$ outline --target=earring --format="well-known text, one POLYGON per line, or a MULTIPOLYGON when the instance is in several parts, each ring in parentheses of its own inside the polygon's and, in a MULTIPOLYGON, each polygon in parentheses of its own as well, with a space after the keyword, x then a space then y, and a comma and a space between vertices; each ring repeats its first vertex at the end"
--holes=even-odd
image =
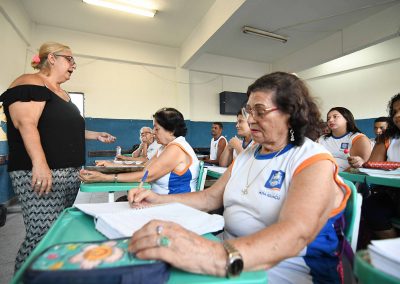
POLYGON ((294 134, 294 130, 292 128, 289 130, 290 136, 290 140, 291 142, 295 141, 294 134))

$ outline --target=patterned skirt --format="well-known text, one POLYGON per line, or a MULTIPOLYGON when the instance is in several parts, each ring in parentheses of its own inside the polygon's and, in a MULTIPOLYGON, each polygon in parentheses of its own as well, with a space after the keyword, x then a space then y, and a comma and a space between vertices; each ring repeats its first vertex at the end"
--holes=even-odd
POLYGON ((15 272, 19 269, 25 260, 36 246, 49 229, 52 224, 64 209, 73 205, 80 186, 80 181, 78 176, 80 168, 65 168, 52 170, 52 188, 50 193, 40 196, 31 188, 32 178, 32 171, 23 170, 9 172, 13 188, 18 198, 21 205, 24 223, 26 230, 26 236, 18 252, 15 263, 15 272))

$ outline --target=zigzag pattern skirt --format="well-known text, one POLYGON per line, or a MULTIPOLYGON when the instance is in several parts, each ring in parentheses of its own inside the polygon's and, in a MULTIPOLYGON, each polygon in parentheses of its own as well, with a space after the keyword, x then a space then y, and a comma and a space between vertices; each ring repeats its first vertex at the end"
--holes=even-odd
POLYGON ((52 170, 52 189, 50 193, 40 196, 31 188, 32 176, 32 171, 13 171, 9 173, 14 191, 21 203, 23 218, 26 230, 26 236, 18 252, 15 263, 15 272, 19 269, 25 260, 36 246, 49 229, 52 224, 64 209, 73 205, 80 186, 80 181, 78 176, 80 168, 65 168, 52 170))

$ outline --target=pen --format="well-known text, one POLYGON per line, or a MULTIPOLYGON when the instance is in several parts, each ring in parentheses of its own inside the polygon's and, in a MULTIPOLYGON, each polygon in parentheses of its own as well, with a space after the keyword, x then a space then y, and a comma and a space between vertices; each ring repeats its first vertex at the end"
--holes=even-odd
POLYGON ((146 180, 148 176, 148 172, 149 174, 148 170, 146 170, 143 176, 139 185, 140 190, 141 189, 143 185, 143 184, 146 180))

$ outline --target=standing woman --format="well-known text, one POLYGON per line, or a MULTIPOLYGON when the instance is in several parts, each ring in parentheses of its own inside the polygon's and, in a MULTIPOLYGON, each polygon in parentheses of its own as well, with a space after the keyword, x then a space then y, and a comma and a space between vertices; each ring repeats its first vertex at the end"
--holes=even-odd
POLYGON ((109 143, 113 142, 116 138, 107 133, 101 132, 85 131, 85 122, 78 109, 72 102, 67 92, 61 88, 61 84, 69 80, 76 67, 72 53, 69 47, 55 42, 47 42, 40 47, 39 54, 34 56, 31 64, 33 68, 40 71, 33 74, 24 74, 17 78, 1 96, 8 124, 8 136, 9 156, 8 169, 12 182, 13 188, 21 203, 23 216, 26 229, 26 235, 16 258, 15 268, 17 271, 62 211, 73 204, 79 188, 80 181, 78 177, 79 170, 85 161, 85 139, 96 139, 102 142, 109 143))
POLYGON ((236 136, 230 139, 222 154, 221 153, 220 161, 219 165, 223 167, 229 166, 236 157, 244 150, 254 144, 251 135, 251 131, 246 118, 243 114, 241 109, 237 114, 237 120, 236 127, 237 131, 237 135, 243 139, 240 139, 236 136))
POLYGON ((357 128, 353 115, 349 110, 343 107, 335 107, 330 109, 327 115, 327 123, 330 130, 330 133, 323 135, 317 141, 324 146, 332 154, 339 166, 339 170, 343 171, 349 168, 348 156, 358 156, 367 161, 371 152, 371 145, 368 138, 357 128))

